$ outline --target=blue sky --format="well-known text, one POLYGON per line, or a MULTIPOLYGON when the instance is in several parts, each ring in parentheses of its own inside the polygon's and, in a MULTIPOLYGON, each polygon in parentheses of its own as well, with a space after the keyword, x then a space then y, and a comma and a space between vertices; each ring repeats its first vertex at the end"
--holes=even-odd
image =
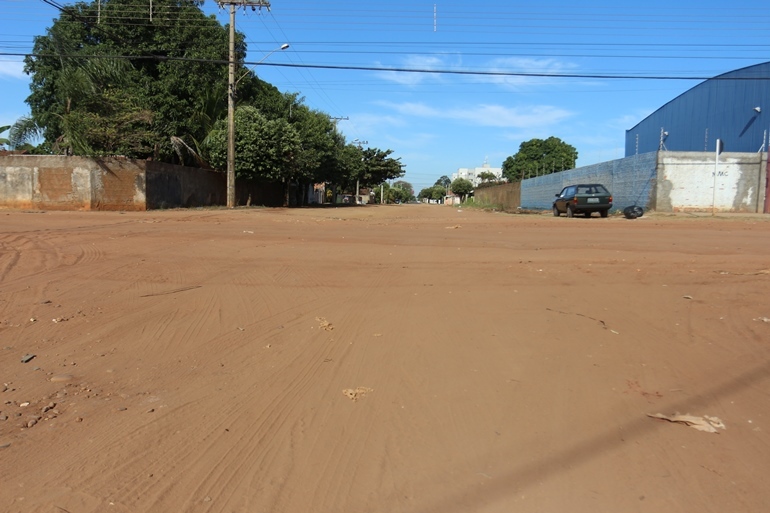
MULTIPOLYGON (((394 0, 389 2, 333 0, 324 2, 273 0, 271 11, 238 10, 235 27, 247 36, 250 63, 265 59, 257 68, 259 76, 285 92, 299 92, 307 105, 339 118, 338 127, 349 140, 367 141, 369 146, 392 150, 406 166, 406 177, 418 191, 460 168, 481 166, 486 160, 496 168, 526 140, 556 136, 578 148, 580 166, 623 157, 624 133, 650 113, 707 77, 770 60, 770 16, 754 1, 715 2, 711 0, 670 2, 550 1, 519 3, 489 0, 432 2, 394 0), (270 53, 286 42, 291 48, 270 53)), ((0 53, 30 52, 34 35, 44 34, 59 11, 40 0, 1 0, 0 53)), ((19 57, 0 55, 0 125, 10 124, 29 110, 24 102, 29 84, 19 57)), ((210 0, 202 8, 227 24, 229 13, 210 0)))

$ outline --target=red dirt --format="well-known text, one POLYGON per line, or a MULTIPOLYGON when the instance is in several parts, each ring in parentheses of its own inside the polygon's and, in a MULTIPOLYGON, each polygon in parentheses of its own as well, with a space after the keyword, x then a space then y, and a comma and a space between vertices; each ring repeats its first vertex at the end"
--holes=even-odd
POLYGON ((11 512, 423 513, 764 511, 770 503, 770 259, 770 216, 704 217, 650 215, 636 220, 494 214, 446 207, 406 205, 339 209, 154 211, 146 213, 0 212, 0 420, 0 492, 0 510, 11 512), (659 413, 719 417, 727 427, 716 435, 646 416, 659 413))

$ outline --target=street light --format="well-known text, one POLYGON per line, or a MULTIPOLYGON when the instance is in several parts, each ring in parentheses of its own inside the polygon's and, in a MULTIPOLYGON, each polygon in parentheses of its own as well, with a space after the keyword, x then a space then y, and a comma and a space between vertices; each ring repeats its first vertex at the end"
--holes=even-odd
POLYGON ((261 59, 256 63, 249 68, 236 80, 235 85, 236 85, 246 76, 260 64, 266 60, 269 56, 278 51, 282 51, 287 49, 291 46, 287 43, 285 43, 279 47, 274 49, 269 52, 261 59))
MULTIPOLYGON (((234 33, 234 7, 231 11, 229 67, 228 80, 228 141, 227 164, 227 204, 228 208, 235 208, 235 122, 234 118, 235 104, 235 88, 238 82, 247 74, 252 70, 248 70, 236 80, 234 70, 235 70, 234 33)), ((266 54, 262 59, 252 66, 252 69, 262 62, 273 53, 279 50, 284 50, 289 48, 289 44, 284 44, 266 54)))

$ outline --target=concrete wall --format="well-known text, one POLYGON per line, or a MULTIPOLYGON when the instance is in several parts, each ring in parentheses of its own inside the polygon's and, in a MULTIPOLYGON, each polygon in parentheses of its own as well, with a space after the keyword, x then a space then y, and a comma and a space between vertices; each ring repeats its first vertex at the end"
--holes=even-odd
POLYGON ((660 152, 658 159, 658 174, 656 210, 664 212, 689 211, 708 211, 759 213, 763 212, 766 180, 767 153, 721 153, 717 166, 715 152, 660 152))
POLYGON ((0 207, 11 208, 31 208, 55 210, 142 210, 146 209, 210 205, 221 205, 225 203, 226 186, 224 173, 160 163, 114 157, 108 158, 98 158, 55 156, 19 155, 0 157, 0 207))
POLYGON ((475 189, 474 194, 475 201, 477 202, 495 205, 499 205, 504 210, 516 210, 521 204, 521 182, 517 182, 496 186, 477 188, 475 189))
POLYGON ((577 183, 602 183, 613 193, 614 211, 637 204, 647 210, 666 212, 691 211, 710 211, 760 213, 770 209, 770 202, 766 201, 768 169, 768 153, 722 153, 715 176, 715 152, 676 152, 664 151, 635 155, 630 157, 528 179, 521 182, 520 201, 517 205, 515 196, 506 196, 506 189, 517 184, 510 184, 475 190, 476 197, 508 209, 550 210, 555 196, 565 186, 577 183))
POLYGON ((0 157, 0 206, 12 208, 34 208, 76 210, 102 209, 109 210, 143 210, 145 206, 145 187, 143 170, 129 161, 112 163, 109 159, 96 159, 80 157, 19 155, 0 157))

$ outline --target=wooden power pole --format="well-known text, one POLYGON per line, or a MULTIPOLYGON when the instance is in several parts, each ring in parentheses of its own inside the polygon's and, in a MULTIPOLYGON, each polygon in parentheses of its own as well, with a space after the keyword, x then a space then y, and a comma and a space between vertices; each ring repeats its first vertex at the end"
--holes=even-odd
POLYGON ((270 4, 268 0, 225 0, 216 2, 221 6, 228 5, 230 9, 229 40, 229 55, 228 60, 229 64, 228 79, 228 141, 227 164, 227 205, 230 209, 235 207, 235 124, 234 118, 235 104, 235 13, 237 7, 250 7, 254 10, 263 8, 264 7, 270 10, 270 4))

